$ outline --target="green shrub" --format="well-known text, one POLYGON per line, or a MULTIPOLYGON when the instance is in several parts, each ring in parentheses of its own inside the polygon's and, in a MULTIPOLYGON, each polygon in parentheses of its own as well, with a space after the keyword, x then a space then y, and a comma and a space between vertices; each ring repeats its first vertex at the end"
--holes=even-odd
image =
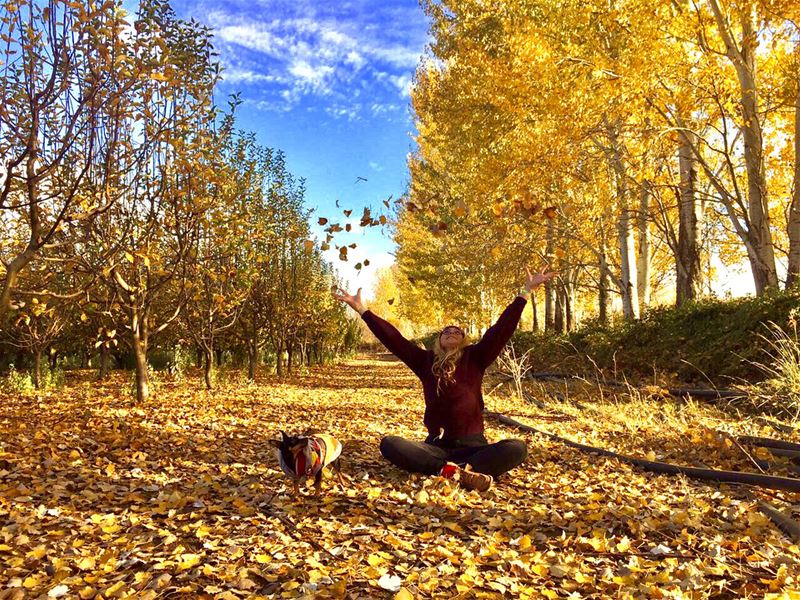
POLYGON ((168 370, 176 380, 182 380, 187 372, 194 364, 194 353, 186 346, 179 344, 173 349, 171 359, 168 364, 168 370))
POLYGON ((47 362, 43 362, 41 369, 41 374, 40 389, 63 389, 65 385, 65 374, 63 369, 59 365, 51 369, 47 362))
POLYGON ((513 338, 520 352, 532 348, 531 357, 534 370, 565 370, 588 373, 596 366, 612 374, 652 378, 654 372, 685 381, 706 381, 710 379, 720 385, 742 380, 757 381, 764 379, 765 373, 759 365, 768 359, 769 342, 763 335, 764 325, 771 322, 787 331, 794 310, 800 307, 800 293, 794 290, 758 298, 710 299, 689 303, 679 308, 660 307, 649 310, 637 321, 618 321, 606 326, 594 321, 587 323, 578 330, 564 335, 517 332, 513 338))
POLYGON ((758 335, 768 346, 766 352, 768 359, 765 363, 755 363, 766 375, 765 386, 773 397, 779 398, 781 407, 796 417, 800 412, 800 342, 798 342, 797 326, 793 312, 790 316, 789 331, 784 329, 772 322, 765 324, 766 333, 758 335))
POLYGON ((15 370, 14 364, 10 364, 8 373, 2 380, 2 387, 5 391, 18 394, 24 394, 31 393, 35 390, 32 378, 28 373, 15 370))

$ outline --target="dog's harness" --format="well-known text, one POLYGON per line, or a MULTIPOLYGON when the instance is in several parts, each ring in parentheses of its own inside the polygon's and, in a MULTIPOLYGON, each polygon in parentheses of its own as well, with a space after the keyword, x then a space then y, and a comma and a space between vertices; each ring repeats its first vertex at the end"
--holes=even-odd
POLYGON ((325 465, 326 446, 325 441, 319 438, 313 437, 308 439, 306 447, 295 454, 295 472, 299 477, 316 475, 325 465))

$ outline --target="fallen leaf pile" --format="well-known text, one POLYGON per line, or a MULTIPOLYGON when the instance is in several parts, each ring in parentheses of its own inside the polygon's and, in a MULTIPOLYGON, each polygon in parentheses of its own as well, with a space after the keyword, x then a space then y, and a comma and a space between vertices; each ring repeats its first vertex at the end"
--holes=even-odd
MULTIPOLYGON (((377 447, 387 433, 422 440, 422 397, 417 381, 399 362, 363 357, 303 375, 251 385, 227 385, 209 394, 196 382, 162 383, 150 402, 138 406, 121 393, 123 377, 98 385, 87 372, 71 379, 66 389, 37 397, 0 395, 0 598, 483 598, 680 598, 799 597, 800 549, 755 508, 762 492, 646 473, 614 460, 585 454, 535 435, 522 435, 487 421, 488 438, 525 437, 530 452, 524 465, 498 480, 488 493, 466 492, 439 478, 405 474, 383 460, 377 447), (318 499, 309 488, 296 498, 267 441, 282 429, 290 433, 330 432, 343 442, 344 488, 328 477, 318 499)), ((748 457, 726 439, 735 434, 766 435, 753 424, 695 404, 684 409, 659 399, 628 401, 584 394, 580 408, 569 402, 554 402, 541 390, 548 412, 503 394, 502 390, 487 397, 487 407, 553 433, 638 456, 746 470, 748 457)), ((791 512, 794 494, 769 493, 791 512)))

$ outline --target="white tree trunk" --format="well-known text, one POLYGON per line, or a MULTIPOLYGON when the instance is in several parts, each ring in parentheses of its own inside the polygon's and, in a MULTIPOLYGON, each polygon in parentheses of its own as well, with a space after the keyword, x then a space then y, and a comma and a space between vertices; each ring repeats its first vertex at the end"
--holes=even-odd
POLYGON ((637 221, 638 239, 637 271, 638 277, 638 297, 640 309, 648 307, 650 303, 651 287, 651 246, 650 223, 650 213, 651 185, 646 179, 642 184, 640 192, 640 203, 637 221))

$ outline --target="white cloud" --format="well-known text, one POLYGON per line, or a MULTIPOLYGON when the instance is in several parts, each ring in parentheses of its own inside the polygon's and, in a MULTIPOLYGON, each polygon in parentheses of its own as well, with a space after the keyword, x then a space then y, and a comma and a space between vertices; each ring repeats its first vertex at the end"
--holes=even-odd
POLYGON ((352 64, 355 68, 360 69, 366 62, 362 55, 354 50, 349 52, 345 58, 345 63, 352 64))
POLYGON ((378 163, 374 161, 369 161, 369 167, 373 170, 377 172, 383 171, 383 166, 378 163))
MULTIPOLYGON (((387 81, 399 92, 400 98, 408 98, 413 70, 423 53, 425 39, 420 36, 418 28, 410 36, 407 24, 411 18, 417 18, 419 8, 400 13, 389 7, 367 8, 363 6, 316 4, 282 6, 271 0, 268 4, 272 14, 279 10, 284 13, 284 17, 258 20, 249 6, 235 14, 214 10, 209 13, 208 22, 212 26, 225 68, 224 81, 230 84, 263 84, 262 91, 267 97, 263 106, 279 106, 281 101, 296 105, 305 95, 332 96, 337 104, 331 107, 331 113, 353 119, 352 112, 358 103, 351 101, 355 94, 354 80, 372 92, 369 81, 387 81), (349 102, 349 111, 342 106, 349 102)), ((384 103, 385 109, 371 109, 375 117, 392 109, 393 103, 384 103)))
POLYGON ((296 84, 309 86, 314 90, 326 95, 330 91, 326 81, 334 72, 334 67, 327 65, 317 65, 313 66, 304 60, 298 60, 289 66, 288 71, 296 80, 296 84))
POLYGON ((326 113, 335 118, 345 118, 349 121, 354 121, 358 119, 361 108, 361 104, 357 104, 353 105, 337 105, 326 107, 324 109, 326 113))
POLYGON ((378 46, 372 46, 365 51, 378 60, 389 64, 395 67, 407 69, 414 69, 422 56, 422 52, 410 48, 399 46, 390 46, 386 47, 378 46))
POLYGON ((412 76, 405 74, 401 75, 389 75, 388 78, 391 83, 395 85, 400 92, 403 97, 410 97, 410 92, 412 81, 412 76))
POLYGON ((372 114, 376 116, 393 112, 399 111, 401 109, 401 105, 395 104, 373 103, 370 107, 372 114))
POLYGON ((285 83, 287 80, 276 75, 259 73, 246 69, 241 69, 234 67, 230 67, 223 70, 222 76, 223 80, 229 83, 256 83, 260 82, 273 83, 285 83))

